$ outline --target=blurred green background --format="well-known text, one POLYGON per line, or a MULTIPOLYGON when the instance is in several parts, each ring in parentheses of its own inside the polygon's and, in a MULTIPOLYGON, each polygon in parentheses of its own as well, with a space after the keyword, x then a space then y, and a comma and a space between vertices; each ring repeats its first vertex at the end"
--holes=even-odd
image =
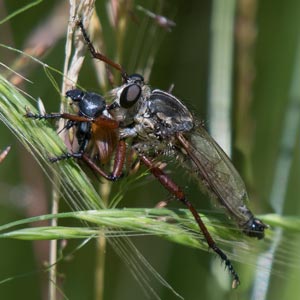
MULTIPOLYGON (((214 53, 226 59, 225 48, 230 44, 232 49, 228 82, 231 88, 229 110, 232 129, 232 156, 235 165, 245 180, 251 200, 250 206, 256 214, 276 213, 286 215, 299 216, 300 210, 299 196, 300 191, 299 178, 300 172, 299 155, 300 69, 300 1, 291 0, 286 4, 276 0, 204 1, 148 1, 131 2, 133 13, 128 13, 126 33, 122 42, 122 64, 129 73, 135 72, 137 67, 145 64, 150 55, 154 57, 154 63, 149 81, 152 87, 167 90, 171 84, 175 85, 173 93, 190 107, 209 129, 213 118, 209 109, 216 82, 212 70, 214 53), (211 27, 218 15, 234 23, 232 41, 228 40, 216 49, 215 31, 211 27), (177 23, 170 33, 157 26, 154 20, 134 8, 137 3, 152 11, 158 11, 177 23), (147 20, 145 27, 141 20, 147 20)), ((214 254, 184 247, 150 236, 133 238, 135 245, 157 271, 186 299, 299 299, 300 261, 298 251, 300 245, 299 234, 279 231, 277 248, 269 241, 265 249, 275 247, 275 258, 270 277, 263 272, 263 267, 256 269, 258 262, 240 256, 235 264, 240 274, 242 285, 236 290, 231 290, 229 281, 223 279, 227 274, 214 254)), ((11 144, 12 150, 0 166, 0 219, 2 224, 18 219, 49 212, 51 186, 33 159, 5 126, 1 124, 0 150, 11 144)), ((39 272, 48 255, 48 243, 8 240, 0 240, 0 299, 47 299, 47 272, 39 272)), ((95 299, 95 241, 91 241, 73 255, 58 265, 59 277, 66 299, 95 299)), ((54 9, 68 1, 45 1, 0 25, 0 42, 22 50, 30 34, 52 14, 54 9)), ((106 255, 106 266, 104 299, 148 299, 123 262, 108 244, 106 255)), ((40 96, 48 111, 58 111, 60 98, 40 66, 29 66, 24 72, 33 84, 24 83, 20 86, 36 99, 40 96)), ((139 188, 128 192, 119 207, 152 207, 159 201, 167 198, 167 193, 153 180, 139 188)), ((173 169, 172 175, 182 186, 190 199, 198 209, 215 210, 206 196, 201 194, 196 183, 181 176, 173 169)), ((106 7, 107 1, 96 1, 96 9, 102 23, 106 52, 111 58, 116 54, 116 34, 109 24, 106 7)), ((61 71, 64 60, 64 30, 62 36, 41 59, 61 71)), ((88 54, 79 81, 85 89, 100 92, 90 58, 88 54)), ((16 0, 0 1, 0 20, 25 5, 16 0)), ((16 54, 0 47, 0 62, 13 68, 16 54)), ((155 288, 161 299, 175 299, 175 295, 156 283, 155 288)), ((79 241, 68 241, 68 247, 75 248, 79 241)), ((263 264, 268 265, 273 257, 266 257, 263 264)), ((68 11, 66 6, 61 14, 68 18, 68 11)), ((216 64, 217 69, 223 68, 223 64, 216 64)), ((61 210, 67 210, 68 206, 63 204, 61 210)), ((56 75, 57 83, 62 79, 56 75)))

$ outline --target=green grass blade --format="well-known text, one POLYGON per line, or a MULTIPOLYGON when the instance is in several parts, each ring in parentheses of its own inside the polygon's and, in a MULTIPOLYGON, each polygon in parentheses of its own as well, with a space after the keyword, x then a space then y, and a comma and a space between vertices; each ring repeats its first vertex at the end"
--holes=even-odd
POLYGON ((26 119, 24 116, 26 108, 35 114, 37 111, 28 100, 10 83, 0 76, 0 118, 5 125, 11 130, 27 150, 31 152, 46 174, 51 181, 53 177, 49 175, 49 170, 56 176, 66 199, 73 208, 88 209, 94 209, 104 207, 103 202, 94 188, 89 179, 74 160, 63 161, 58 164, 53 165, 48 162, 48 157, 57 155, 67 151, 65 146, 49 122, 42 120, 38 120, 26 119))

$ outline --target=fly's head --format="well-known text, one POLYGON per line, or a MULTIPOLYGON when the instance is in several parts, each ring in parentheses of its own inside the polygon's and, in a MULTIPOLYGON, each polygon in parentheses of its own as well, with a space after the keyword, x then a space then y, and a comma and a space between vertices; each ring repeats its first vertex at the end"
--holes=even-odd
POLYGON ((95 118, 103 114, 106 108, 106 103, 104 98, 100 95, 95 93, 89 92, 85 92, 78 89, 74 89, 66 92, 66 96, 72 99, 72 101, 78 104, 79 111, 78 113, 79 115, 91 118, 95 118))
POLYGON ((110 106, 109 110, 115 119, 125 126, 133 123, 135 118, 140 112, 141 108, 145 102, 145 100, 151 92, 149 86, 144 83, 144 78, 139 74, 133 74, 126 77, 125 83, 121 86, 113 90, 111 94, 113 99, 113 103, 110 106))
POLYGON ((119 106, 125 109, 129 109, 131 108, 140 100, 144 83, 144 77, 139 74, 133 74, 129 76, 128 76, 126 84, 125 84, 120 93, 119 98, 119 106))

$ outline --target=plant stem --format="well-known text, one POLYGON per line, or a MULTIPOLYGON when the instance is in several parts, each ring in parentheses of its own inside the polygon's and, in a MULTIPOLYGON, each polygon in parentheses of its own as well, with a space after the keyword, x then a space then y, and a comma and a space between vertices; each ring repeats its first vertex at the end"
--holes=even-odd
POLYGON ((236 4, 235 0, 226 1, 220 0, 215 0, 213 3, 212 28, 212 34, 210 68, 208 114, 209 114, 208 118, 210 121, 210 133, 222 147, 229 157, 231 155, 231 109, 232 89, 231 91, 232 81, 233 40, 234 18, 235 8, 236 4))
MULTIPOLYGON (((106 241, 105 232, 103 232, 103 234, 100 233, 98 239, 97 237, 96 250, 96 259, 95 282, 95 299, 98 300, 103 300, 104 298, 104 287, 105 267, 106 245, 107 245, 106 241)), ((109 194, 110 196, 111 190, 111 183, 107 181, 100 185, 100 193, 101 191, 103 201, 106 206, 108 206, 109 194)), ((105 229, 100 230, 104 231, 105 229)))
MULTIPOLYGON (((56 296, 57 278, 56 276, 57 272, 56 264, 57 254, 57 240, 52 240, 51 239, 50 244, 49 265, 51 266, 49 274, 49 300, 56 300, 56 296)), ((56 214, 58 213, 59 205, 59 194, 58 190, 59 184, 57 181, 57 183, 53 185, 52 202, 51 214, 56 214)), ((53 218, 51 221, 51 226, 56 228, 57 224, 57 218, 53 218)))
POLYGON ((104 299, 104 285, 105 265, 106 245, 106 239, 104 234, 102 235, 100 234, 97 240, 96 251, 96 260, 95 281, 95 298, 96 300, 100 300, 104 299))

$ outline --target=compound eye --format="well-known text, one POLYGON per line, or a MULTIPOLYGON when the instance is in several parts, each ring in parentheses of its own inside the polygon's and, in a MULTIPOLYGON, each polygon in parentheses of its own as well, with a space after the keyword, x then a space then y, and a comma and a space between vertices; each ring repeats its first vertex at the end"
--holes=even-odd
POLYGON ((137 102, 141 95, 141 87, 137 84, 133 83, 125 87, 122 92, 120 96, 120 105, 124 108, 129 108, 131 107, 137 102))

